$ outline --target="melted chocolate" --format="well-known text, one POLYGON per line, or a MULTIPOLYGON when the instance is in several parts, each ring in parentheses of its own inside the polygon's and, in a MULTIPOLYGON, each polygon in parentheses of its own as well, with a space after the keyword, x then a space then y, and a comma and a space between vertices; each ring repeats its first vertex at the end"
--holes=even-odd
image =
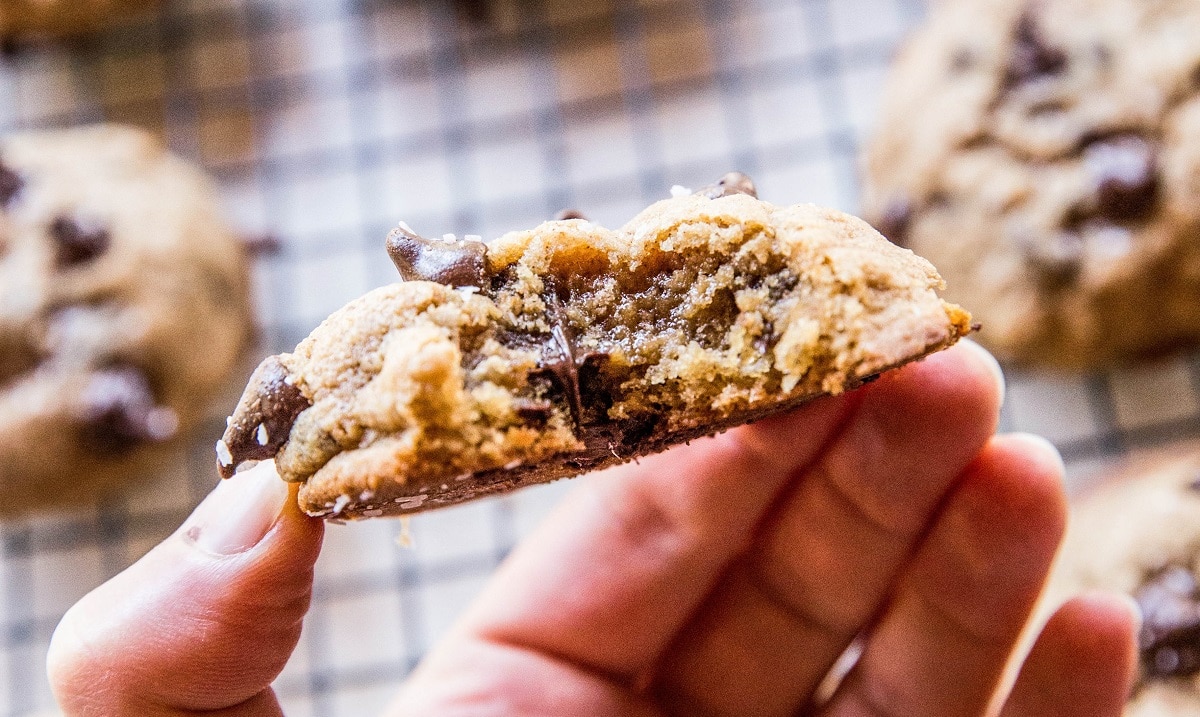
POLYGON ((56 261, 58 266, 65 267, 74 266, 95 260, 107 250, 111 243, 111 236, 106 228, 73 217, 58 217, 50 226, 49 232, 57 247, 56 261))
POLYGON ((547 343, 546 356, 534 375, 548 376, 566 397, 577 432, 583 432, 584 427, 590 424, 584 411, 585 406, 593 403, 593 387, 598 364, 608 360, 608 354, 601 352, 589 352, 580 356, 574 345, 553 281, 547 280, 548 314, 552 325, 550 339, 547 343))
POLYGON ((287 441, 296 418, 312 405, 297 386, 289 381, 289 373, 277 356, 270 356, 262 362, 251 377, 246 393, 253 396, 250 400, 243 399, 225 432, 222 442, 229 455, 219 455, 218 467, 223 478, 232 477, 238 465, 248 460, 263 460, 272 458, 287 441))
POLYGON ((1027 11, 1019 18, 1014 35, 1014 42, 1004 81, 1006 87, 1014 87, 1040 78, 1057 75, 1067 68, 1068 57, 1065 51, 1049 43, 1038 27, 1034 13, 1027 11))
POLYGON ((1143 624, 1139 637, 1142 679, 1159 679, 1191 676, 1200 673, 1200 585, 1191 570, 1178 566, 1170 566, 1153 575, 1134 595, 1143 615, 1143 624))
POLYGON ((731 172, 726 174, 715 183, 701 188, 693 194, 714 199, 739 194, 743 194, 757 198, 757 190, 751 178, 742 172, 731 172))
POLYGON ((453 241, 431 240, 418 235, 403 225, 392 231, 387 240, 387 250, 404 281, 430 281, 454 287, 470 287, 483 288, 487 281, 486 256, 487 248, 483 242, 468 240, 453 241))
POLYGON ((165 441, 174 436, 178 425, 177 417, 171 409, 158 406, 152 387, 143 371, 131 365, 117 365, 95 373, 83 391, 76 417, 80 424, 83 442, 92 449, 102 454, 117 454, 125 452, 143 443, 165 441))
POLYGON ((22 177, 15 171, 0 162, 0 209, 6 208, 20 192, 24 185, 22 177))
POLYGON ((1159 192, 1158 159, 1154 146, 1143 137, 1132 134, 1121 134, 1095 140, 1086 145, 1083 151, 1084 164, 1092 178, 1098 202, 1098 215, 1115 222, 1137 221, 1146 218, 1153 211, 1159 192))

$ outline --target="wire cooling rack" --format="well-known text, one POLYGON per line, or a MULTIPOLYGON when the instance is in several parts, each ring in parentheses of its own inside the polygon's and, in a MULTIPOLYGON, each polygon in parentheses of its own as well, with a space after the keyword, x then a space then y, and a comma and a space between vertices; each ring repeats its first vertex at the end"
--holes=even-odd
MULTIPOLYGON (((282 238, 283 251, 259 262, 257 299, 268 353, 289 349, 325 316, 351 298, 396 278, 381 245, 387 230, 402 218, 423 233, 496 234, 531 226, 569 206, 616 226, 676 184, 698 187, 734 167, 752 174, 765 198, 856 208, 856 157, 894 46, 924 11, 918 0, 530 0, 486 3, 445 0, 168 0, 163 15, 62 47, 31 47, 0 63, 0 129, 51 127, 104 120, 131 122, 160 131, 176 151, 205 165, 221 181, 231 215, 243 230, 282 238), (482 6, 489 20, 469 19, 482 6)), ((289 716, 373 715, 382 708, 401 679, 462 610, 513 545, 571 486, 558 484, 413 519, 414 549, 397 546, 398 525, 387 520, 330 528, 318 569, 315 602, 295 656, 275 685, 289 716), (367 634, 355 628, 366 614, 374 628, 367 634)), ((42 663, 53 627, 71 603, 168 535, 215 483, 211 446, 223 425, 216 416, 191 447, 144 489, 96 509, 0 525, 0 715, 54 713, 42 663)), ((1075 489, 1118 453, 1200 434, 1200 362, 1184 357, 1115 374, 1081 377, 1011 375, 1004 426, 1046 434, 1064 450, 1075 489)))

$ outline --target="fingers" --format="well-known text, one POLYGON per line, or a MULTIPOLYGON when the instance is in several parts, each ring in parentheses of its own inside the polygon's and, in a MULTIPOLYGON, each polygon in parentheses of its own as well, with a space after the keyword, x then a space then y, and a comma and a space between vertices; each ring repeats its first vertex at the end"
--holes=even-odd
POLYGON ((1062 465, 1056 451, 1043 440, 1028 436, 994 438, 949 497, 937 521, 897 585, 889 606, 869 635, 862 657, 822 714, 828 717, 859 714, 946 717, 983 714, 997 687, 1006 664, 1040 592, 1066 525, 1066 501, 1062 486, 1062 465))
MULTIPOLYGON (((995 375, 990 368, 980 369, 979 349, 963 346, 901 370, 855 394, 817 402, 787 417, 759 424, 600 476, 586 484, 515 553, 461 625, 460 636, 533 649, 627 680, 642 679, 735 558, 749 547, 766 513, 785 487, 820 455, 845 421, 850 433, 859 419, 881 423, 880 431, 906 431, 933 409, 929 402, 916 401, 917 410, 893 398, 898 394, 918 398, 926 388, 937 392, 963 371, 971 384, 981 372, 987 375, 982 391, 991 407, 979 433, 992 431, 998 401, 995 375)), ((865 449, 882 459, 887 446, 877 434, 869 436, 877 443, 865 449)))
POLYGON ((501 569, 460 626, 469 637, 548 653, 604 673, 631 677, 651 664, 734 556, 746 547, 765 511, 796 470, 813 460, 855 401, 850 395, 817 401, 784 418, 766 421, 595 476, 574 492, 553 516, 522 544, 501 569))
POLYGON ((970 343, 908 368, 870 387, 861 407, 823 456, 780 502, 773 517, 746 558, 735 566, 665 657, 656 691, 681 714, 792 714, 804 703, 841 652, 877 611, 947 493, 994 432, 1003 388, 994 359, 970 343))
POLYGON ((1076 597, 1060 608, 1044 628, 1021 671, 1014 689, 1000 717, 1118 717, 1122 714, 1135 673, 1138 659, 1136 641, 1139 619, 1135 606, 1127 598, 1100 594, 1076 597))
POLYGON ((67 716, 129 714, 161 716, 217 711, 222 715, 277 715, 280 711, 268 686, 284 666, 297 641, 311 594, 312 572, 323 534, 323 523, 302 516, 293 496, 268 461, 221 484, 196 510, 181 529, 124 572, 89 594, 65 615, 52 640, 47 664, 52 686, 67 716))

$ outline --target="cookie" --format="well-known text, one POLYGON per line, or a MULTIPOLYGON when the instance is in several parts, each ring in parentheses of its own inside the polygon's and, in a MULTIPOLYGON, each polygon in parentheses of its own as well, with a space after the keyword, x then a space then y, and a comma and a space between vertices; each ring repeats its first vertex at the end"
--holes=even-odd
POLYGON ((1186 0, 949 0, 935 5, 928 22, 904 47, 894 67, 866 159, 865 215, 884 235, 934 262, 947 281, 947 298, 971 305, 984 328, 978 337, 1003 360, 1071 369, 1104 367, 1194 344, 1200 339, 1200 4, 1186 0))
POLYGON ((1055 603, 1076 592, 1096 589, 1127 593, 1137 601, 1143 614, 1143 626, 1138 638, 1141 654, 1138 680, 1125 714, 1130 717, 1200 714, 1200 451, 1192 448, 1130 466, 1112 483, 1076 508, 1050 592, 1055 603))
POLYGON ((254 375, 217 449, 221 473, 228 478, 241 462, 273 458, 283 479, 301 483, 300 504, 310 515, 343 518, 405 514, 598 469, 795 406, 816 396, 840 393, 905 362, 952 344, 970 330, 968 313, 937 298, 940 279, 927 261, 890 244, 859 219, 809 205, 778 207, 758 200, 747 177, 735 174, 708 188, 654 204, 616 232, 579 218, 552 221, 484 243, 478 237, 426 239, 402 224, 388 239, 388 249, 404 281, 376 290, 338 310, 290 354, 267 358, 254 375))
POLYGON ((158 0, 0 0, 0 37, 11 37, 29 35, 75 35, 101 28, 136 15, 145 13, 158 5, 158 0))
POLYGON ((213 184, 196 169, 171 155, 147 133, 122 126, 95 127, 0 137, 0 482, 6 494, 0 514, 81 500, 114 487, 153 464, 168 443, 197 421, 214 391, 225 384, 247 344, 251 329, 246 256, 239 240, 220 217, 213 184))

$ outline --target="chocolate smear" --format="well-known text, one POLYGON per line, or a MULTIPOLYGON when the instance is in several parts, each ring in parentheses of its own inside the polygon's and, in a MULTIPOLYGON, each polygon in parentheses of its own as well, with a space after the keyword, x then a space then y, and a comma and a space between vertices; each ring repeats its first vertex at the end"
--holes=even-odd
POLYGON ((178 417, 172 409, 158 405, 152 388, 144 372, 135 366, 117 365, 94 373, 81 395, 75 418, 79 422, 83 442, 94 451, 109 455, 123 453, 141 444, 163 442, 173 437, 178 429, 178 417))
POLYGON ((588 423, 584 411, 585 399, 589 398, 591 382, 583 377, 593 377, 596 364, 608 360, 608 354, 601 352, 590 352, 580 355, 574 345, 553 281, 547 280, 548 313, 551 324, 551 335, 547 347, 548 355, 534 374, 548 376, 565 395, 578 433, 588 423))
POLYGON ((270 356, 261 363, 251 377, 246 390, 221 440, 217 446, 219 471, 223 478, 233 477, 238 465, 249 460, 262 460, 273 458, 289 438, 293 424, 298 416, 312 405, 292 380, 290 375, 277 356, 270 356))
POLYGON ((0 163, 0 209, 7 207, 19 193, 24 185, 24 181, 18 173, 1 162, 0 163))
POLYGON ((74 266, 92 261, 107 251, 111 243, 111 235, 106 228, 93 221, 80 218, 63 216, 55 219, 48 230, 57 247, 56 262, 59 267, 74 266))
POLYGON ((387 239, 387 250, 404 281, 430 281, 454 287, 470 287, 483 288, 487 279, 486 260, 487 247, 483 242, 468 239, 458 240, 432 240, 420 236, 403 224, 390 233, 387 239))
POLYGON ((1141 654, 1142 679, 1160 679, 1176 677, 1189 677, 1200 672, 1200 586, 1191 570, 1180 566, 1168 566, 1154 575, 1134 593, 1134 597, 1143 615, 1143 625, 1138 637, 1141 654))
POLYGON ((1157 154, 1152 144, 1144 138, 1133 134, 1122 134, 1091 141, 1083 150, 1083 161, 1093 181, 1099 206, 1098 211, 1101 216, 1116 222, 1142 220, 1151 214, 1159 193, 1159 183, 1157 154))
POLYGON ((743 194, 757 198, 757 190, 751 178, 742 172, 731 172, 726 174, 714 184, 706 186, 694 192, 695 195, 703 196, 713 199, 739 194, 743 194))
POLYGON ((1041 78, 1056 75, 1066 68, 1068 61, 1067 53, 1062 49, 1054 46, 1048 42, 1037 25, 1036 17, 1032 11, 1027 11, 1020 16, 1015 29, 1013 46, 1004 81, 1005 86, 1009 88, 1041 78))

